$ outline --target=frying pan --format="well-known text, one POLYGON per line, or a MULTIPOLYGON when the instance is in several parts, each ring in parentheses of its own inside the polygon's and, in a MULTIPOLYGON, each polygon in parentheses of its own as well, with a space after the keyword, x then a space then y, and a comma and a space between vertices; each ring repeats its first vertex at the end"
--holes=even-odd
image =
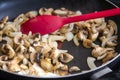
MULTIPOLYGON (((104 1, 106 0, 23 0, 0 0, 0 19, 5 16, 9 16, 9 20, 13 20, 16 16, 22 13, 33 10, 37 10, 42 7, 50 8, 51 7, 55 9, 59 8, 64 7, 68 9, 73 11, 80 10, 83 14, 92 12, 97 11, 105 10, 108 9, 115 8, 115 4, 112 3, 108 0, 104 1)), ((70 75, 59 77, 53 77, 55 78, 49 77, 40 77, 30 76, 20 75, 6 71, 0 70, 0 78, 3 79, 9 79, 26 80, 61 80, 67 80, 65 79, 72 80, 83 80, 90 79, 90 78, 95 80, 96 79, 102 76, 101 74, 105 74, 111 72, 113 68, 115 65, 119 65, 120 58, 120 54, 117 55, 117 56, 108 62, 101 66, 98 65, 101 65, 101 62, 99 61, 96 62, 96 65, 100 67, 90 70, 87 69, 89 69, 87 65, 87 61, 86 60, 88 56, 90 56, 91 49, 85 49, 81 46, 77 47, 74 45, 73 41, 70 42, 64 42, 62 48, 62 49, 66 49, 74 56, 74 60, 69 63, 68 65, 70 66, 75 65, 79 67, 83 70, 89 70, 85 72, 81 73, 82 72, 74 73, 70 75)), ((118 16, 117 16, 106 18, 107 19, 111 19, 115 21, 117 23, 118 27, 118 47, 117 45, 116 50, 119 54, 120 53, 120 15, 118 16)), ((112 0, 114 1, 116 0, 112 0)), ((118 5, 118 2, 117 3, 118 5)))

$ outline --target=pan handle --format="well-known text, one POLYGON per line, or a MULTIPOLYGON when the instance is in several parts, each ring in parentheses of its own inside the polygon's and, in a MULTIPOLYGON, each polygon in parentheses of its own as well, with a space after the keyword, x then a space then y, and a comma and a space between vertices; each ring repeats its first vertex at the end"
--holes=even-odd
POLYGON ((112 72, 112 70, 108 67, 106 67, 101 70, 95 73, 91 76, 91 80, 96 80, 105 75, 112 72))

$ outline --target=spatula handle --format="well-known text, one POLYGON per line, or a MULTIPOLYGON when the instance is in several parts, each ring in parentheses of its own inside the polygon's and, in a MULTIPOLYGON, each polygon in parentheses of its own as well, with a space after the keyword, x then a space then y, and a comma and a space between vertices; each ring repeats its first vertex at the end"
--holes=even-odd
POLYGON ((87 20, 92 19, 99 18, 112 16, 119 15, 120 13, 120 8, 113 8, 115 9, 106 10, 92 13, 80 15, 80 16, 69 17, 67 18, 63 18, 63 24, 65 24, 75 22, 87 20))

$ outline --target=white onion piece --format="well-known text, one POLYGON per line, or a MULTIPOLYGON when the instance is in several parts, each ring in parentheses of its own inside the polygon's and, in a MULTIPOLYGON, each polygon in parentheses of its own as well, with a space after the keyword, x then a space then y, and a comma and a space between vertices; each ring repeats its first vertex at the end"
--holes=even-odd
POLYGON ((42 42, 47 42, 48 36, 50 35, 47 34, 45 35, 43 35, 42 38, 42 42))
POLYGON ((72 40, 74 36, 72 32, 68 32, 65 34, 67 41, 71 41, 72 40))
POLYGON ((52 35, 51 35, 48 37, 52 40, 50 41, 64 41, 65 40, 65 36, 52 35))
POLYGON ((96 59, 92 57, 88 57, 87 59, 87 63, 90 69, 92 69, 96 68, 96 67, 95 63, 94 63, 96 59))
POLYGON ((67 50, 62 50, 58 49, 58 53, 65 53, 69 51, 67 50))
POLYGON ((82 12, 78 10, 77 12, 76 10, 76 15, 82 15, 82 12))

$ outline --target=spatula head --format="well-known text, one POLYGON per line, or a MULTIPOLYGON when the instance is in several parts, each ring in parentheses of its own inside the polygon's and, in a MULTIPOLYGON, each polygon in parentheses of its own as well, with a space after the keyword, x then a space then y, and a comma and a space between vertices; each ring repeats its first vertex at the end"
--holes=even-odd
POLYGON ((44 15, 40 16, 38 16, 31 19, 30 19, 24 23, 23 23, 21 27, 21 31, 26 34, 30 33, 28 32, 31 31, 33 32, 31 33, 40 33, 42 35, 50 33, 55 31, 60 28, 63 24, 62 22, 62 18, 58 16, 44 15))

